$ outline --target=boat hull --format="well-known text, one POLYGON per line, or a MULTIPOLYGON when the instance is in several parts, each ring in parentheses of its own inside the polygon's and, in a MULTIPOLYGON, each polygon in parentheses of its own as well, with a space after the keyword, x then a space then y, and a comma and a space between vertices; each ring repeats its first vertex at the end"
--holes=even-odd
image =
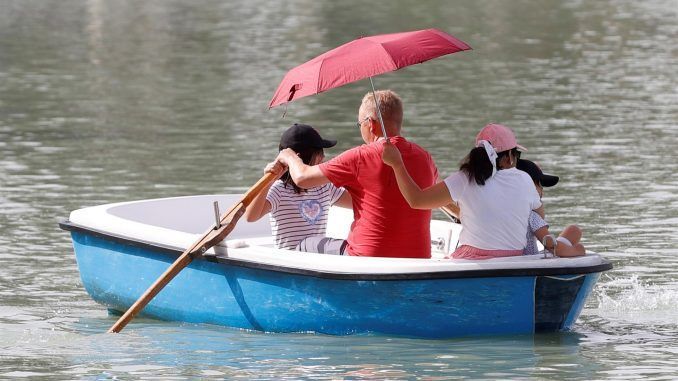
MULTIPOLYGON (((165 320, 215 324, 231 327, 271 332, 313 332, 336 335, 361 334, 378 334, 432 338, 443 338, 487 334, 518 334, 571 329, 601 272, 595 271, 532 275, 515 271, 502 276, 484 274, 425 277, 420 276, 395 278, 345 275, 329 276, 313 273, 283 271, 239 262, 207 257, 196 259, 162 290, 143 310, 142 315, 165 320)), ((125 311, 168 267, 178 256, 178 251, 138 243, 122 241, 80 229, 70 229, 77 261, 83 285, 94 300, 116 311, 125 311)))

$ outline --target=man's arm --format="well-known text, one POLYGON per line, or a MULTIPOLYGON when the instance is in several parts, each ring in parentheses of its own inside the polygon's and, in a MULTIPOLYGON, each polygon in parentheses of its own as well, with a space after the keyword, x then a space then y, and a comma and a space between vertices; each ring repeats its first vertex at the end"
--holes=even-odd
POLYGON ((330 182, 328 178, 323 174, 318 165, 310 166, 305 164, 292 149, 287 148, 281 151, 278 156, 277 160, 288 168, 291 177, 295 184, 301 188, 307 189, 322 185, 330 182))

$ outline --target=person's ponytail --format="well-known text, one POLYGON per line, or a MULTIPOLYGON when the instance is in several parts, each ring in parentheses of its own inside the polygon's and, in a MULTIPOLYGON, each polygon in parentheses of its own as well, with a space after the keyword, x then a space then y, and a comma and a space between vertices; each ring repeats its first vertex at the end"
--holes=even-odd
POLYGON ((484 185, 486 180, 492 176, 493 170, 493 166, 484 147, 480 146, 472 149, 469 153, 462 161, 460 167, 460 171, 464 172, 470 181, 474 181, 479 185, 484 185))

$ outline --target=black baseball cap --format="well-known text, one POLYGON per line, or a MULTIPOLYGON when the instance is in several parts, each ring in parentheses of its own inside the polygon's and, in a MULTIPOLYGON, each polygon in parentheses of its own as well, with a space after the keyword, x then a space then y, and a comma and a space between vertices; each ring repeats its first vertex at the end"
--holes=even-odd
POLYGON ((290 148, 296 151, 301 151, 307 149, 320 149, 333 147, 338 142, 335 140, 328 140, 321 137, 317 130, 309 125, 295 123, 282 134, 280 142, 280 149, 290 148))
POLYGON ((525 172, 529 174, 533 181, 540 184, 543 187, 549 187, 553 186, 557 184, 559 180, 558 176, 544 174, 537 164, 529 160, 519 159, 516 168, 525 172))

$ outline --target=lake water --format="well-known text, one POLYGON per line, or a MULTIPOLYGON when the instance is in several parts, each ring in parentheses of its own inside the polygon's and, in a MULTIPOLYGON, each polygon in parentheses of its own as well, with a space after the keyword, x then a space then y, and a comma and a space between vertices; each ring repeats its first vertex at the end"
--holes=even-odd
POLYGON ((281 2, 41 0, 0 0, 0 379, 183 379, 208 378, 259 379, 678 379, 678 153, 678 4, 675 0, 527 1, 404 1, 383 2, 298 0, 281 2), (584 245, 610 259, 616 268, 603 275, 572 332, 558 334, 426 340, 372 336, 341 337, 307 334, 268 334, 208 326, 137 319, 120 335, 104 334, 115 319, 88 297, 80 281, 68 234, 56 226, 73 209, 110 202, 184 195, 243 191, 260 177, 265 164, 275 156, 280 133, 293 122, 306 122, 340 141, 329 157, 362 142, 355 128, 357 107, 370 82, 362 81, 291 103, 283 120, 283 108, 267 110, 268 102, 286 70, 357 36, 438 27, 469 43, 475 50, 459 53, 374 78, 378 88, 392 88, 402 95, 406 109, 404 134, 431 151, 442 174, 451 173, 471 146, 477 130, 491 120, 509 125, 529 151, 526 155, 562 181, 545 192, 545 204, 553 228, 576 222, 585 230, 584 245))

